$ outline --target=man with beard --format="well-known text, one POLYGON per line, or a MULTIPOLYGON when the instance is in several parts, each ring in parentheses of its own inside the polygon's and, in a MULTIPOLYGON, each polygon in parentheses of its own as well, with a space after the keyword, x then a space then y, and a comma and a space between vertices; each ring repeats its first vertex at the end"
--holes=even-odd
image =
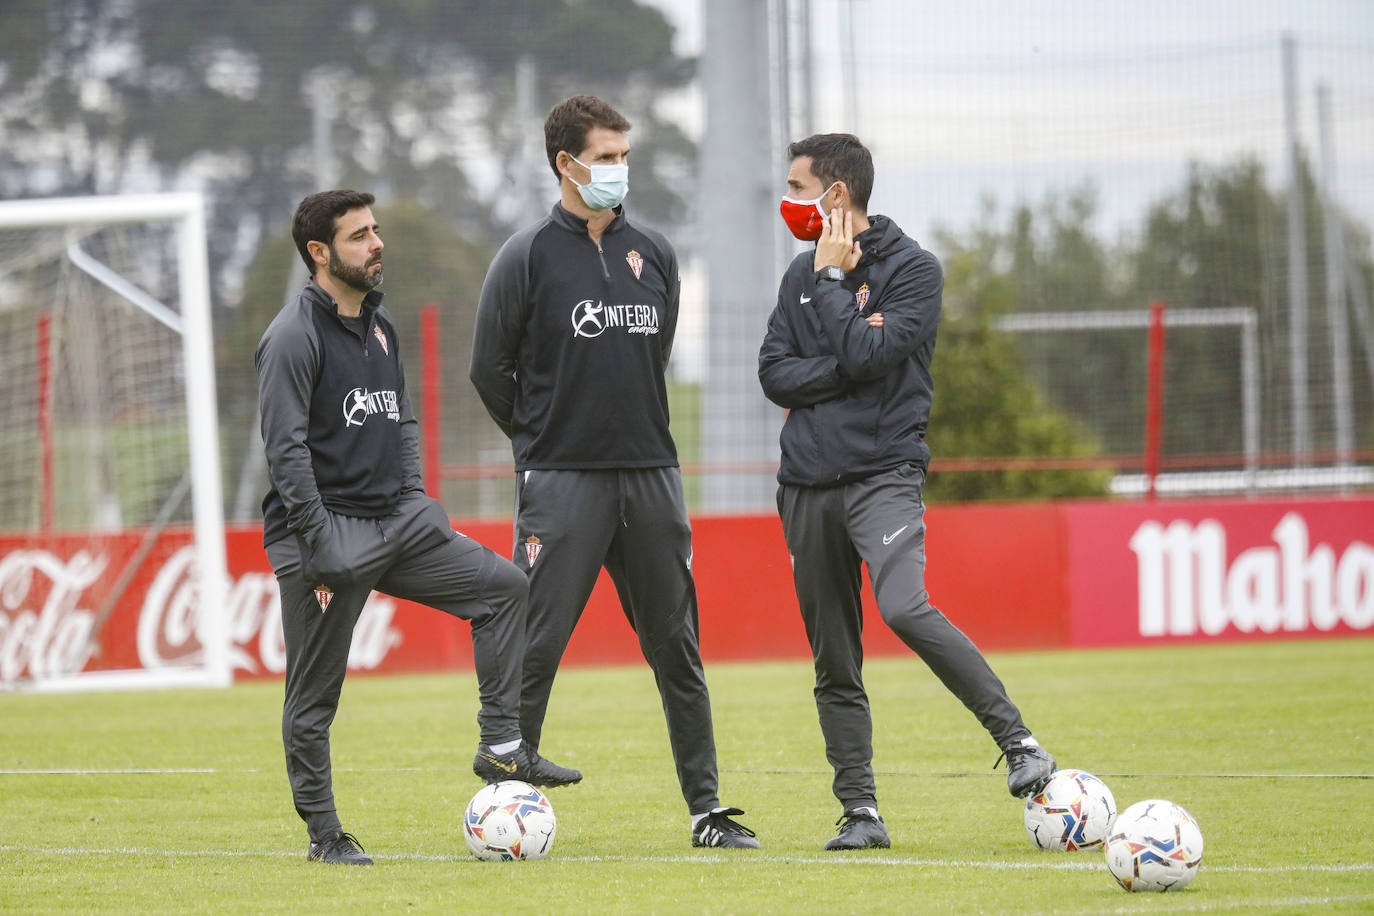
POLYGON ((823 846, 828 850, 889 847, 890 839, 876 802, 870 710, 862 679, 861 564, 867 566, 881 617, 980 721, 1008 760, 1008 790, 1020 798, 1038 789, 1052 774, 1056 763, 1032 736, 1002 684, 974 644, 932 605, 923 580, 926 565, 923 489, 930 453, 924 437, 933 397, 931 367, 941 309, 943 278, 939 262, 888 218, 866 211, 875 173, 869 151, 851 134, 820 134, 789 145, 791 164, 779 212, 792 234, 817 246, 798 255, 785 272, 760 352, 758 373, 766 397, 789 411, 782 427, 778 504, 804 626, 813 651, 816 705, 833 777, 832 790, 842 806, 838 834, 823 846))
POLYGON ((381 300, 383 242, 371 210, 373 195, 345 189, 311 194, 300 203, 293 219, 293 238, 313 278, 270 324, 256 350, 262 424, 271 488, 263 503, 265 548, 279 582, 286 661, 282 734, 295 808, 308 827, 311 862, 372 865, 356 838, 342 830, 333 797, 329 736, 343 684, 354 627, 372 589, 469 620, 480 696, 480 740, 473 770, 488 783, 510 778, 548 787, 578 782, 582 774, 542 759, 521 741, 519 712, 528 589, 525 575, 506 559, 451 529, 445 509, 422 488, 417 425, 407 395, 395 326, 381 300))

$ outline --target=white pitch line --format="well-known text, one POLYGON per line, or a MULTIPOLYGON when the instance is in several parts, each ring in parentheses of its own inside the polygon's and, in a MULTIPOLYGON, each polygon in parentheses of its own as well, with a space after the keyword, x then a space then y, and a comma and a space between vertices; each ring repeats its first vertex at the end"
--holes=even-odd
MULTIPOLYGON (((107 768, 86 768, 82 766, 59 766, 51 769, 0 769, 0 776, 83 776, 178 775, 182 773, 219 773, 226 776, 235 776, 241 773, 261 773, 262 769, 252 766, 242 766, 232 769, 219 768, 215 766, 111 766, 107 768)), ((453 773, 452 766, 335 766, 334 773, 453 773)))
MULTIPOLYGON (((1144 773, 1127 773, 1093 772, 1101 778, 1123 779, 1154 778, 1226 779, 1374 779, 1374 773, 1179 773, 1164 772, 1144 773)), ((962 771, 926 772, 899 770, 875 770, 875 775, 932 778, 990 778, 1004 775, 996 772, 974 772, 962 771)), ((831 770, 809 769, 732 769, 724 772, 761 775, 831 775, 831 770)))
POLYGON ((100 769, 59 768, 55 769, 0 769, 0 775, 111 775, 214 774, 222 771, 212 768, 112 768, 100 769))
MULTIPOLYGON (((1230 911, 1248 908, 1262 908, 1267 911, 1282 908, 1313 907, 1327 907, 1337 904, 1374 901, 1374 895, 1320 896, 1298 897, 1272 900, 1264 900, 1262 904, 1252 904, 1247 907, 1238 907, 1234 901, 1185 900, 1182 895, 1195 893, 1189 890, 1177 894, 1170 894, 1167 909, 1168 913, 1230 911)), ((1137 914, 1141 912, 1141 906, 1123 906, 1111 909, 1085 911, 1090 912, 1116 914, 1137 914)), ((1141 896, 1159 896, 1145 894, 1141 896)))
MULTIPOLYGON (((259 768, 129 768, 66 768, 0 769, 0 776, 9 775, 27 776, 34 775, 227 774, 259 773, 264 771, 259 768)), ((1099 777, 1114 779, 1143 779, 1164 778, 1175 779, 1374 779, 1373 773, 1101 773, 1099 777)), ((944 772, 925 772, 877 770, 876 775, 939 778, 994 778, 1003 775, 996 773, 944 772)), ((453 767, 445 766, 417 767, 334 767, 335 773, 414 772, 453 772, 453 767)), ((721 772, 741 774, 786 775, 830 775, 830 770, 776 769, 761 770, 749 769, 730 769, 721 772)))
MULTIPOLYGON (((559 857, 560 861, 594 862, 715 863, 733 863, 737 861, 762 861, 781 864, 862 866, 914 866, 940 868, 972 868, 1037 871, 1041 870, 1088 871, 1104 868, 1096 853, 1088 853, 1094 861, 1068 859, 1063 861, 956 860, 931 858, 853 855, 844 854, 819 857, 759 855, 746 853, 741 855, 729 854, 690 856, 607 856, 559 857)), ((1288 872, 1374 872, 1374 863, 1253 866, 1209 865, 1204 862, 1203 870, 1213 872, 1283 873, 1288 872)))
MULTIPOLYGON (((575 863, 636 863, 714 865, 742 865, 750 863, 820 865, 844 867, 914 867, 1038 871, 1042 870, 1095 871, 1104 867, 1096 855, 1090 854, 1092 861, 1066 858, 1060 861, 963 860, 935 858, 856 855, 808 856, 769 855, 749 852, 724 854, 704 851, 698 855, 652 856, 611 855, 555 856, 548 861, 575 863)), ((50 847, 7 844, 0 846, 0 852, 17 852, 66 856, 89 855, 133 855, 170 858, 197 858, 304 857, 303 853, 283 851, 207 849, 195 850, 158 849, 137 847, 86 848, 76 847, 50 847)), ((1204 865, 1202 871, 1212 873, 1349 873, 1374 872, 1374 863, 1364 863, 1257 866, 1233 865, 1204 865)), ((392 861, 477 862, 469 854, 396 853, 374 855, 375 859, 392 861)))
POLYGON ((174 858, 197 858, 206 857, 229 858, 285 857, 300 855, 304 858, 303 853, 291 853, 283 851, 237 850, 218 849, 214 850, 187 850, 153 849, 134 847, 83 848, 75 847, 46 847, 9 844, 0 846, 0 852, 19 852, 65 856, 94 855, 111 855, 174 858))

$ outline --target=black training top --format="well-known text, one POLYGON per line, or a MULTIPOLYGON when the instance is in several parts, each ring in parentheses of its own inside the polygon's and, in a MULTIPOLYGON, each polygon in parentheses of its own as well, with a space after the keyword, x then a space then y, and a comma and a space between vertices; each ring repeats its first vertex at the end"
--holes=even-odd
POLYGON ((665 375, 678 314, 680 279, 675 253, 661 233, 630 223, 620 207, 597 244, 587 235, 587 222, 556 204, 548 217, 512 236, 500 249, 487 273, 478 306, 470 378, 490 414, 511 440, 517 470, 676 467, 678 457, 670 434, 665 375))
POLYGON ((408 400, 395 327, 376 290, 365 295, 360 320, 342 319, 331 296, 312 281, 270 322, 253 357, 258 371, 262 430, 271 487, 263 502, 265 545, 294 533, 309 537, 325 523, 324 510, 355 517, 379 517, 390 513, 406 490, 423 491, 417 425, 408 400))
POLYGON ((781 456, 778 480, 783 484, 827 487, 864 479, 906 464, 927 467, 930 453, 924 438, 933 396, 930 368, 940 319, 943 278, 938 259, 907 236, 889 218, 874 215, 868 228, 857 237, 862 253, 859 262, 842 281, 815 282, 813 249, 797 255, 784 275, 759 356, 759 376, 766 397, 789 411, 780 436, 781 456), (882 311, 884 327, 870 328, 864 317, 882 311))

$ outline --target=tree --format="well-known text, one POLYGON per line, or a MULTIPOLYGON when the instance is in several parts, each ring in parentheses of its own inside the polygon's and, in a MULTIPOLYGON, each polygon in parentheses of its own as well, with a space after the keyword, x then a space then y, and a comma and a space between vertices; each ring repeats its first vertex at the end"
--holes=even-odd
POLYGON ((117 191, 143 152, 127 128, 121 98, 128 84, 125 74, 133 52, 129 24, 116 5, 89 0, 15 0, 0 6, 0 137, 0 196, 13 197, 117 191))
POLYGON ((1019 311, 1087 311, 1115 307, 1121 304, 1118 285, 1113 283, 1115 254, 1093 233, 1092 222, 1097 212, 1097 192, 1091 184, 1083 184, 1064 193, 1050 192, 1036 210, 1022 203, 1013 212, 1007 238, 998 242, 1010 253, 1010 270, 1007 275, 1019 311))
MULTIPOLYGON (((937 398, 931 438, 944 455, 1073 454, 1092 441, 1100 453, 1137 455, 1143 452, 1147 349, 1144 329, 1018 334, 1014 340, 985 330, 994 315, 1009 311, 1142 309, 1155 300, 1172 309, 1254 308, 1259 320, 1262 448, 1283 453, 1291 447, 1288 261, 1285 200, 1266 186, 1263 168, 1252 157, 1216 167, 1194 162, 1182 187, 1155 200, 1145 215, 1139 236, 1112 249, 1090 230, 1096 204, 1089 187, 1047 197, 1039 207, 1019 206, 1001 225, 996 207, 989 202, 975 225, 964 234, 939 233, 947 267, 946 304, 950 317, 937 350, 937 398), (999 398, 1008 394, 1032 413, 1073 418, 1050 434, 1035 422, 1023 428, 999 398), (952 380, 956 397, 977 396, 944 414, 952 380), (949 425, 969 433, 963 440, 942 439, 949 425), (999 420, 982 425, 980 411, 999 420)), ((1237 456, 1244 450, 1239 335, 1234 327, 1176 329, 1168 332, 1165 358, 1163 448, 1164 456, 1237 456)), ((1330 448, 1334 435, 1328 395, 1331 383, 1320 197, 1304 167, 1309 324, 1308 354, 1314 448, 1330 448)), ((1374 445, 1374 393, 1363 347, 1352 348, 1352 395, 1357 447, 1374 445)), ((1359 276, 1372 277, 1367 228, 1347 221, 1344 230, 1359 276)), ((992 493, 970 479, 959 495, 992 493)), ((1059 484, 1042 483, 1047 494, 1059 484)))
POLYGON ((673 52, 673 28, 659 10, 632 0, 413 0, 384 7, 313 0, 242 0, 234 5, 197 0, 12 0, 0 11, 0 194, 11 197, 119 192, 194 184, 210 194, 209 242, 216 312, 224 466, 230 495, 254 440, 253 346, 286 294, 295 254, 285 230, 296 202, 318 187, 313 117, 324 112, 336 183, 375 192, 390 235, 388 302, 410 347, 419 344, 414 311, 425 300, 444 307, 446 425, 446 460, 476 460, 484 436, 497 435, 465 383, 472 312, 490 253, 528 213, 504 206, 521 168, 532 167, 553 196, 557 181, 543 168, 539 126, 553 103, 578 91, 602 94, 634 122, 634 211, 651 224, 669 225, 684 216, 682 193, 695 151, 685 134, 654 111, 661 94, 689 82, 695 63, 673 52), (535 110, 516 118, 515 74, 521 58, 536 62, 535 110), (540 152, 531 167, 517 153, 532 142, 540 152))
POLYGON ((939 236, 945 273, 944 317, 939 333, 934 364, 935 394, 928 436, 934 455, 928 494, 932 500, 1052 498, 1104 494, 1109 473, 1101 470, 964 472, 940 474, 940 456, 1071 456, 1096 454, 1100 447, 1064 414, 1048 405, 1027 371, 1014 339, 992 327, 995 317, 1012 309, 1022 294, 1022 283, 1034 280, 1040 260, 1030 243, 1032 216, 1024 208, 1015 215, 1012 232, 1002 236, 988 225, 995 212, 989 203, 982 223, 963 238, 944 231, 939 236))
MULTIPOLYGON (((1178 308, 1251 307, 1258 313, 1262 402, 1262 448, 1282 452, 1291 448, 1291 402, 1287 222, 1285 197, 1268 189, 1262 164, 1249 157, 1216 167, 1193 162, 1183 188, 1156 201, 1147 213, 1142 240, 1132 259, 1134 295, 1141 299, 1157 299, 1178 308)), ((1240 384, 1233 332, 1170 334, 1167 350, 1165 453, 1239 452, 1242 446, 1238 412, 1221 410, 1207 399, 1187 397, 1190 392, 1234 392, 1240 384)), ((1323 220, 1319 193, 1305 164, 1300 171, 1306 205, 1309 392, 1315 405, 1324 405, 1331 385, 1323 220)), ((1353 348, 1353 412, 1357 418, 1369 418, 1374 412, 1368 372, 1358 372, 1363 363, 1362 349, 1353 348)), ((1344 230, 1359 271, 1370 277, 1368 229, 1348 222, 1344 230)), ((1334 433, 1329 410, 1313 410, 1314 446, 1330 448, 1334 433)), ((1374 443, 1374 425, 1366 420, 1361 434, 1364 444, 1374 443)))
POLYGON ((476 177, 495 161, 509 174, 532 128, 514 119, 514 70, 521 57, 538 62, 541 112, 567 94, 600 89, 636 123, 636 210, 652 222, 666 223, 682 216, 680 164, 692 162, 692 144, 653 110, 660 94, 689 81, 694 64, 672 51, 673 30, 660 11, 631 0, 517 0, 499 5, 472 0, 413 0, 384 9, 318 0, 245 0, 231 5, 200 0, 18 0, 0 7, 0 131, 8 138, 0 155, 0 190, 8 196, 122 191, 191 180, 209 189, 214 207, 210 238, 219 304, 233 301, 237 277, 263 240, 287 222, 294 202, 317 187, 312 136, 312 105, 327 104, 335 111, 328 128, 340 183, 370 188, 385 198, 423 200, 468 237, 502 238, 510 229, 498 211, 508 185, 477 192, 476 177), (591 54, 578 41, 592 34, 605 46, 591 54))

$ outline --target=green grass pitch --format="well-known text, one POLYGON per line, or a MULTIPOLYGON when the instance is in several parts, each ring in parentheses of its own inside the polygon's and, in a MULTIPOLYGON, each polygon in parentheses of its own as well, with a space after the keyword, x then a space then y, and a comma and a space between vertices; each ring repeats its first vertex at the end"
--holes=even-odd
POLYGON ((714 702, 723 803, 744 807, 765 848, 758 852, 692 849, 651 675, 645 667, 566 670, 556 686, 542 749, 555 760, 584 769, 583 784, 550 792, 560 822, 553 855, 542 862, 481 863, 467 855, 460 813, 479 784, 469 769, 476 742, 474 678, 469 673, 427 676, 350 676, 333 732, 335 790, 344 824, 378 859, 373 868, 328 867, 306 862, 304 829, 291 808, 279 737, 280 683, 243 683, 228 690, 68 695, 0 695, 0 911, 11 913, 507 912, 516 913, 1349 913, 1374 911, 1374 638, 1260 644, 991 655, 990 660, 1036 733, 1063 765, 1090 770, 1108 781, 1121 808, 1149 796, 1177 800, 1200 821, 1207 845, 1201 872, 1184 892, 1128 895, 1108 875, 1100 851, 1043 854, 1030 846, 991 741, 916 658, 871 659, 865 670, 873 705, 879 800, 894 841, 890 850, 824 854, 839 809, 832 796, 805 663, 715 664, 706 670, 714 702))

